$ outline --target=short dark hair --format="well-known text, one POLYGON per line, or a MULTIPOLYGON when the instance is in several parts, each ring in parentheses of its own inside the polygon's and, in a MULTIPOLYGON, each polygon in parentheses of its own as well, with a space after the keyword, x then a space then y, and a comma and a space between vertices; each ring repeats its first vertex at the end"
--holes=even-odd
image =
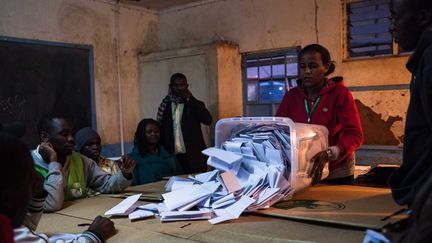
POLYGON ((152 124, 160 128, 160 124, 155 120, 150 118, 145 118, 147 119, 143 119, 138 123, 134 138, 134 144, 138 149, 141 156, 146 156, 149 152, 147 148, 148 141, 146 141, 145 136, 145 130, 147 126, 147 125, 152 124))
POLYGON ((37 125, 38 134, 40 135, 42 131, 43 132, 50 132, 53 127, 53 120, 56 119, 62 119, 72 121, 72 117, 70 115, 63 113, 49 113, 51 114, 47 114, 40 118, 40 119, 37 125))
POLYGON ((185 80, 187 83, 187 79, 185 75, 181 73, 176 73, 172 75, 170 79, 170 84, 172 84, 175 80, 180 79, 185 80))
POLYGON ((316 52, 321 54, 321 58, 324 65, 329 65, 329 68, 325 74, 326 75, 328 75, 334 72, 336 67, 334 63, 331 59, 331 57, 329 51, 324 47, 318 44, 310 44, 301 49, 298 55, 299 59, 306 53, 311 52, 316 52))

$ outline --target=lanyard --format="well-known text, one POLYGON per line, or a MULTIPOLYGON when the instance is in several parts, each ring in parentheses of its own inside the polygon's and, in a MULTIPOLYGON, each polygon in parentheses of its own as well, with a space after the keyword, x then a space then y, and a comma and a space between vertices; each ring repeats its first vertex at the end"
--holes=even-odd
POLYGON ((171 105, 172 118, 174 122, 175 119, 177 107, 177 104, 173 102, 171 105))
POLYGON ((304 99, 304 104, 305 108, 308 118, 308 123, 310 123, 311 117, 315 109, 319 102, 321 97, 319 96, 313 104, 312 108, 309 112, 309 109, 307 99, 304 99))

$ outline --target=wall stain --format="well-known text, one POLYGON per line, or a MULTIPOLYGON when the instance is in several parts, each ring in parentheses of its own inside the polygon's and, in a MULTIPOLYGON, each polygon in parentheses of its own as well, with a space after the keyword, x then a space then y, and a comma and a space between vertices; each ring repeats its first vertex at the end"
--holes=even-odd
POLYGON ((85 33, 88 31, 94 32, 91 29, 96 14, 89 8, 84 7, 86 6, 81 6, 77 4, 65 4, 60 7, 58 15, 59 15, 58 23, 61 30, 65 33, 74 33, 78 34, 81 33, 85 33))
POLYGON ((364 145, 399 145, 400 142, 403 142, 403 140, 398 140, 402 137, 397 138, 391 130, 393 124, 398 121, 402 121, 404 119, 399 116, 389 116, 387 120, 382 120, 382 115, 375 112, 369 107, 365 105, 357 99, 355 101, 359 113, 364 135, 364 145))
POLYGON ((140 50, 141 54, 145 54, 158 51, 160 50, 159 39, 158 35, 159 33, 159 24, 155 21, 150 21, 146 30, 145 33, 141 34, 145 36, 141 45, 140 45, 142 49, 140 50))

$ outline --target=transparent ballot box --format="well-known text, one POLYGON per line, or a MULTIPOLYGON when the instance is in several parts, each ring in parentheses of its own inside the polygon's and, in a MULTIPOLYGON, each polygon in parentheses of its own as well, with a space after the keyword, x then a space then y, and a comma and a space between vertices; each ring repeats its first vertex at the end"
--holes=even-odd
MULTIPOLYGON (((268 132, 274 128, 281 131, 282 136, 277 133, 273 132, 281 143, 287 142, 286 146, 281 146, 283 150, 282 156, 286 171, 284 175, 289 182, 290 186, 289 190, 285 191, 285 197, 290 198, 293 193, 311 185, 312 180, 309 174, 312 168, 313 163, 310 161, 313 156, 319 152, 328 148, 328 130, 325 126, 300 123, 294 123, 291 119, 282 117, 241 117, 237 118, 228 118, 219 120, 216 125, 215 130, 215 147, 222 148, 232 141, 243 141, 242 136, 246 142, 248 138, 248 134, 252 133, 256 134, 261 128, 262 133, 258 133, 257 142, 264 142, 260 140, 260 134, 273 136, 268 132)), ((323 171, 321 179, 327 178, 329 172, 327 163, 323 171)), ((271 159, 263 158, 262 160, 271 161, 271 159)), ((264 141, 267 136, 262 136, 264 141)), ((264 158, 268 154, 264 152, 264 158)), ((253 149, 255 152, 260 150, 253 149)))

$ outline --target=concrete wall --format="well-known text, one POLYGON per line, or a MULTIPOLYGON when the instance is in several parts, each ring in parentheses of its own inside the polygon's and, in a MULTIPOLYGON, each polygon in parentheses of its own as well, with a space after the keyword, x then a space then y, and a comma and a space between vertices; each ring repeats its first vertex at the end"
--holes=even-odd
MULTIPOLYGON (((340 0, 215 0, 213 1, 204 1, 179 8, 167 10, 160 13, 160 22, 161 50, 193 46, 222 39, 237 43, 241 52, 251 52, 299 46, 304 46, 308 44, 318 42, 329 49, 337 66, 335 74, 344 76, 346 87, 403 84, 408 83, 410 76, 405 69, 406 56, 344 61, 343 56, 343 42, 342 38, 343 18, 342 4, 340 0)), ((382 95, 378 92, 353 92, 353 97, 366 106, 361 109, 370 108, 372 113, 377 114, 383 122, 387 122, 390 117, 401 117, 403 120, 396 120, 387 130, 392 133, 392 137, 400 138, 402 135, 406 109, 408 104, 409 96, 405 90, 391 90, 382 95), (398 106, 391 107, 394 103, 398 106)), ((372 123, 367 125, 371 127, 371 133, 382 133, 382 128, 375 128, 372 123)), ((371 144, 379 144, 379 140, 373 140, 371 144)), ((367 122, 366 118, 361 117, 363 122, 367 122)), ((396 144, 400 144, 399 138, 396 144)))
MULTIPOLYGON (((18 1, 12 0, 0 0, 0 35, 12 37, 70 43, 92 45, 94 49, 94 74, 97 129, 101 135, 104 143, 118 143, 120 139, 118 86, 116 68, 116 50, 115 39, 116 35, 115 20, 115 1, 105 0, 22 0, 18 1)), ((120 4, 119 15, 120 49, 120 67, 121 85, 123 97, 122 102, 125 141, 131 141, 139 118, 139 109, 138 77, 137 53, 146 53, 159 50, 159 27, 157 14, 145 9, 120 4)))
MULTIPOLYGON (((215 76, 216 62, 215 58, 216 48, 212 45, 205 45, 197 47, 173 50, 148 54, 139 57, 139 82, 141 113, 141 117, 156 119, 156 115, 160 104, 163 99, 168 93, 169 84, 171 75, 178 72, 183 73, 188 79, 189 89, 194 97, 205 103, 206 107, 214 117, 217 112, 217 93, 211 91, 217 89, 217 85, 215 76)), ((202 130, 206 144, 211 145, 211 136, 210 127, 206 126, 202 126, 202 130)))
MULTIPOLYGON (((217 50, 217 66, 218 100, 217 107, 218 105, 218 119, 240 116, 242 116, 243 110, 243 103, 241 95, 242 91, 241 62, 241 57, 239 53, 238 46, 236 46, 225 44, 219 44, 217 50)), ((214 123, 216 125, 216 119, 214 123)))
MULTIPOLYGON (((179 8, 174 8, 157 13, 135 6, 121 5, 119 22, 120 42, 120 73, 123 98, 122 103, 125 141, 131 141, 135 127, 140 118, 140 95, 138 87, 138 68, 137 55, 166 50, 197 46, 222 40, 231 41, 238 44, 240 52, 252 52, 306 45, 317 41, 330 49, 337 66, 335 74, 345 76, 345 86, 369 86, 408 83, 409 74, 404 67, 407 56, 343 61, 343 20, 341 0, 206 0, 179 8)), ((116 143, 120 142, 118 85, 116 71, 115 24, 115 0, 0 0, 0 35, 13 37, 71 43, 93 45, 94 56, 95 95, 97 127, 103 138, 103 143, 116 143)), ((382 141, 394 141, 390 144, 400 144, 409 96, 407 90, 389 90, 391 91, 352 92, 362 110, 364 123, 370 118, 378 119, 384 125, 378 129, 372 124, 368 129, 370 134, 378 134, 385 128, 392 134, 382 141)), ((236 85, 235 92, 242 93, 238 85, 242 73, 233 70, 219 77, 221 84, 228 85, 231 78, 236 85)), ((218 86, 219 105, 230 109, 231 97, 225 92, 230 86, 218 86)), ((220 117, 239 115, 239 109, 218 110, 220 117)), ((230 62, 221 61, 215 64, 215 71, 218 65, 238 65, 238 55, 233 55, 230 62)), ((382 143, 373 138, 371 143, 382 143)))
POLYGON ((170 77, 173 73, 180 72, 186 75, 190 90, 195 97, 204 102, 207 108, 213 116, 213 122, 212 126, 202 126, 204 137, 208 145, 211 145, 214 132, 214 126, 219 119, 228 117, 241 116, 242 110, 242 97, 237 93, 241 93, 242 86, 241 81, 241 66, 240 55, 238 51, 238 47, 225 43, 218 42, 213 44, 196 46, 194 47, 170 50, 143 55, 139 57, 139 71, 141 116, 146 117, 155 118, 160 104, 163 98, 167 95, 170 77))

